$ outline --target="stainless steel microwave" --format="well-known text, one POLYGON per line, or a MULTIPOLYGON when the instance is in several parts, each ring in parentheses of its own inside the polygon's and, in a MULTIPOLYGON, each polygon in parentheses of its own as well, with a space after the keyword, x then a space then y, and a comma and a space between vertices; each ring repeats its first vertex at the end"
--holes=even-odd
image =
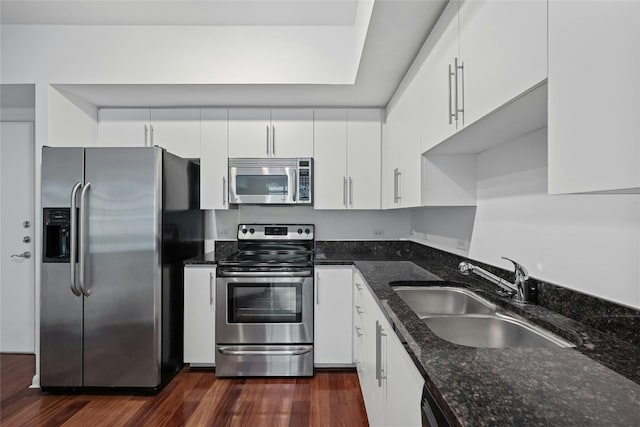
POLYGON ((229 204, 265 204, 288 205, 313 205, 313 158, 230 158, 228 163, 229 167, 229 204))

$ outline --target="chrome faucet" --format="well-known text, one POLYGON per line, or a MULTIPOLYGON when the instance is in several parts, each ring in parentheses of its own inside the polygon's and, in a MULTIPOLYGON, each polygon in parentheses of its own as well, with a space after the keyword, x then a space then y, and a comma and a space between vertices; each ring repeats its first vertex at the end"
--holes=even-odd
POLYGON ((515 261, 505 257, 502 258, 512 262, 514 264, 515 272, 515 282, 511 283, 491 273, 486 270, 467 262, 461 262, 459 265, 459 269, 460 273, 467 275, 472 272, 486 279, 499 286, 513 296, 516 302, 525 303, 531 302, 531 294, 527 282, 529 278, 528 273, 525 267, 515 261))

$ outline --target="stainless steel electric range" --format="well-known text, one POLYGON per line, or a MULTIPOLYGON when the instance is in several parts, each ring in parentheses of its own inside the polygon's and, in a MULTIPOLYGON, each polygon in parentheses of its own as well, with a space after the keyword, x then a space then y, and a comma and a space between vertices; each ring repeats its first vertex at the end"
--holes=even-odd
POLYGON ((313 276, 314 226, 309 224, 240 224, 238 228, 238 252, 218 263, 216 289, 216 374, 221 377, 242 376, 313 376, 313 315, 314 287, 313 276))

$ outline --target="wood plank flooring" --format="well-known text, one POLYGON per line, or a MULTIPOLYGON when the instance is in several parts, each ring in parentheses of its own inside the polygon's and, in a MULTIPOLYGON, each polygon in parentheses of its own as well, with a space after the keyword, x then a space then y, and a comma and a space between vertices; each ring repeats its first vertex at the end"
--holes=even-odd
POLYGON ((184 368, 157 396, 136 396, 52 395, 28 388, 35 370, 35 356, 1 354, 0 359, 0 426, 88 426, 92 427, 111 426, 303 426, 368 426, 367 418, 356 372, 332 371, 318 371, 313 378, 226 379, 216 378, 214 371, 184 368))

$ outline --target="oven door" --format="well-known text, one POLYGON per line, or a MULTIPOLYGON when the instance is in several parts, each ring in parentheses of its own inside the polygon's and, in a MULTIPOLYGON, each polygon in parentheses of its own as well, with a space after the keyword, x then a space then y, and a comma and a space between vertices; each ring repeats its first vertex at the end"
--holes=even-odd
POLYGON ((234 204, 291 204, 296 203, 297 183, 297 169, 295 162, 290 165, 285 164, 279 165, 236 165, 230 162, 229 169, 229 203, 234 204))
POLYGON ((269 277, 267 272, 259 276, 218 277, 216 284, 216 344, 304 344, 313 342, 313 277, 269 277))

